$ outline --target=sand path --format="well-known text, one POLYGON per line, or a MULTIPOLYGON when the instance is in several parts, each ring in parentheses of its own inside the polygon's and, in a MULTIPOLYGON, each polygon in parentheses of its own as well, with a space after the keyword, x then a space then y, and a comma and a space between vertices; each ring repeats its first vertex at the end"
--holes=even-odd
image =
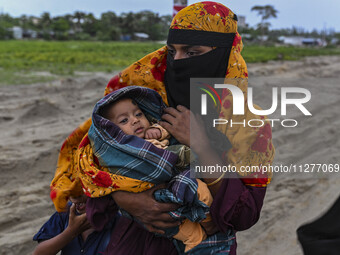
MULTIPOLYGON (((59 149, 63 141, 72 130, 89 117, 96 101, 102 96, 106 84, 112 75, 97 74, 74 79, 68 79, 42 84, 0 87, 0 169, 1 173, 0 184, 0 255, 23 254, 30 254, 35 246, 32 237, 55 210, 49 198, 49 184, 53 176, 59 149)), ((271 106, 271 87, 302 87, 310 89, 313 98, 306 106, 312 113, 313 117, 303 117, 298 109, 289 110, 290 115, 284 118, 296 118, 299 122, 299 127, 289 129, 276 126, 273 130, 274 143, 277 152, 274 164, 339 163, 340 135, 340 97, 340 57, 311 57, 295 62, 273 62, 262 64, 253 64, 249 66, 249 85, 254 88, 255 102, 265 108, 271 106)), ((303 254, 296 240, 295 230, 298 226, 318 216, 330 206, 340 193, 338 175, 327 175, 332 178, 321 179, 311 175, 299 175, 277 174, 268 189, 261 217, 258 223, 248 231, 238 233, 239 255, 258 254, 278 255, 283 254, 303 254)), ((282 119, 278 112, 269 117, 282 119)))

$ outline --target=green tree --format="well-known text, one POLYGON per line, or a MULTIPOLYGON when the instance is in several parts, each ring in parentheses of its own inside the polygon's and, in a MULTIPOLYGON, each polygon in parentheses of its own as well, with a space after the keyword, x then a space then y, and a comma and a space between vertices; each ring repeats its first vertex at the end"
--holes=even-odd
POLYGON ((68 14, 64 15, 63 17, 68 23, 70 28, 74 29, 74 25, 75 25, 73 21, 74 17, 72 16, 74 15, 68 14))
POLYGON ((55 17, 52 27, 56 35, 56 38, 60 40, 67 40, 68 38, 68 31, 70 28, 69 23, 62 17, 57 17, 56 19, 55 17))
POLYGON ((76 32, 81 32, 82 30, 81 25, 84 21, 84 19, 86 15, 84 12, 76 11, 73 15, 75 22, 76 32))
POLYGON ((253 11, 257 12, 260 17, 261 15, 261 22, 259 23, 259 27, 261 32, 262 38, 263 38, 266 29, 268 31, 270 24, 267 20, 271 18, 277 18, 277 15, 278 11, 271 5, 266 5, 264 6, 255 6, 251 8, 251 11, 253 11))
POLYGON ((13 34, 11 30, 9 29, 15 26, 20 26, 19 19, 17 18, 12 18, 10 15, 6 14, 0 14, 0 39, 9 39, 13 38, 13 34))
POLYGON ((99 31, 97 35, 99 40, 120 40, 121 30, 119 26, 119 19, 117 15, 113 12, 106 12, 101 15, 101 18, 99 22, 99 31))
POLYGON ((101 16, 101 24, 103 27, 107 27, 113 25, 118 26, 119 24, 119 19, 115 13, 110 11, 109 12, 103 13, 101 16))
POLYGON ((50 28, 50 27, 52 23, 52 21, 49 13, 47 12, 43 12, 45 13, 41 13, 43 14, 41 15, 39 24, 43 30, 51 29, 50 28))
POLYGON ((13 36, 12 32, 11 32, 4 27, 0 24, 0 40, 6 39, 10 39, 14 37, 13 36))
POLYGON ((92 37, 95 37, 97 32, 99 29, 100 25, 98 21, 94 16, 92 13, 88 13, 90 14, 85 15, 83 25, 82 23, 83 32, 87 33, 88 34, 92 37))
POLYGON ((26 30, 28 25, 28 17, 25 15, 21 15, 20 18, 20 24, 23 29, 26 30))
POLYGON ((137 14, 138 22, 139 26, 138 28, 138 32, 142 32, 147 34, 149 35, 149 39, 154 40, 160 40, 161 38, 162 31, 163 27, 161 23, 161 17, 157 14, 150 11, 142 11, 138 13, 137 14))
POLYGON ((38 27, 41 31, 43 38, 47 40, 51 39, 51 37, 50 33, 52 30, 52 26, 51 28, 52 22, 52 20, 49 13, 47 12, 43 12, 45 13, 42 13, 39 20, 38 27))
POLYGON ((127 34, 131 35, 135 32, 141 32, 139 31, 138 30, 138 16, 131 12, 127 13, 122 13, 120 17, 119 18, 119 25, 121 29, 123 34, 127 34))

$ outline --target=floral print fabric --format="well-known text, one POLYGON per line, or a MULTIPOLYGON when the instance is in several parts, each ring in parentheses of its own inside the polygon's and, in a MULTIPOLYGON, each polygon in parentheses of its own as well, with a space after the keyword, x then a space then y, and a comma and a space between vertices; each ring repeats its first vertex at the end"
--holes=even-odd
MULTIPOLYGON (((214 2, 199 2, 191 5, 181 10, 174 18, 171 24, 170 29, 184 29, 217 32, 222 33, 236 33, 230 55, 225 79, 225 83, 233 84, 242 90, 244 97, 245 115, 233 115, 233 98, 229 90, 224 90, 222 94, 222 105, 220 111, 220 117, 235 122, 247 121, 252 119, 265 120, 266 116, 258 116, 249 111, 247 104, 248 74, 246 64, 241 54, 243 46, 241 37, 237 31, 237 23, 234 13, 224 5, 214 2)), ((264 165, 271 165, 275 152, 272 142, 271 125, 268 123, 261 127, 254 127, 238 125, 231 127, 227 125, 219 125, 219 130, 227 136, 233 147, 225 155, 226 162, 236 167, 239 174, 245 184, 258 187, 265 187, 270 181, 271 173, 263 174, 256 172, 241 172, 241 166, 256 166, 260 169, 264 165)), ((86 134, 92 120, 88 120, 67 138, 60 152, 57 171, 51 185, 51 196, 56 208, 60 210, 64 209, 65 199, 70 195, 80 191, 84 188, 95 188, 95 182, 89 178, 85 183, 74 182, 77 166, 77 150, 82 139, 86 134)), ((165 103, 167 103, 166 89, 163 81, 166 68, 167 47, 165 46, 135 62, 110 80, 105 90, 105 95, 125 86, 135 85, 147 87, 155 90, 160 94, 165 103)))

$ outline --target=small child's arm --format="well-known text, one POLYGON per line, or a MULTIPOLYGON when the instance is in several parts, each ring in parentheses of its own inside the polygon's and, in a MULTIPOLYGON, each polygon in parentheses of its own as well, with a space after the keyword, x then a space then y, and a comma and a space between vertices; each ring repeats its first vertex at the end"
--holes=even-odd
POLYGON ((154 139, 159 140, 162 136, 162 135, 161 131, 157 128, 154 128, 152 127, 147 130, 146 129, 145 135, 145 139, 154 139))
POLYGON ((156 139, 160 141, 170 138, 170 133, 164 128, 158 124, 154 124, 146 131, 145 136, 146 139, 156 139))
POLYGON ((75 205, 73 204, 70 209, 69 222, 68 226, 64 231, 52 238, 47 240, 41 241, 36 247, 32 255, 55 255, 61 250, 72 240, 80 234, 91 227, 91 226, 87 220, 86 215, 87 214, 83 214, 78 216, 75 213, 75 205))
POLYGON ((169 144, 169 142, 168 138, 170 138, 170 136, 169 132, 158 124, 153 124, 145 133, 145 139, 150 142, 157 147, 162 149, 166 149, 169 144))

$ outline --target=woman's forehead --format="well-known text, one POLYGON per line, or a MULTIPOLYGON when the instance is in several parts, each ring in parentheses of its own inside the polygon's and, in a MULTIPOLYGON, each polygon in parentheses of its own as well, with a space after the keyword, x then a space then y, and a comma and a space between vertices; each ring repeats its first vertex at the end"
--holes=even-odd
POLYGON ((197 48, 200 48, 205 47, 207 46, 196 45, 180 44, 168 44, 167 47, 179 49, 197 48))

